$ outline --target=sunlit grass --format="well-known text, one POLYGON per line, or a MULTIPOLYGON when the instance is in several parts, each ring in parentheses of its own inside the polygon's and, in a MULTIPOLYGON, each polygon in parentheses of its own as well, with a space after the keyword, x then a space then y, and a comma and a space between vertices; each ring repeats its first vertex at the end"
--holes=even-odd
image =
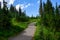
POLYGON ((53 31, 55 30, 54 27, 52 31, 51 28, 48 27, 47 29, 45 26, 41 26, 40 23, 37 22, 36 26, 36 30, 34 38, 34 40, 60 40, 60 32, 53 31))
POLYGON ((9 37, 18 35, 18 34, 28 27, 28 22, 17 22, 14 17, 11 21, 11 25, 12 24, 10 27, 9 25, 10 29, 6 30, 0 29, 0 40, 7 40, 9 37), (13 27, 11 27, 11 26, 12 26, 13 27))
POLYGON ((18 26, 22 28, 27 28, 28 24, 27 26, 28 22, 17 22, 13 17, 12 22, 12 24, 18 26))

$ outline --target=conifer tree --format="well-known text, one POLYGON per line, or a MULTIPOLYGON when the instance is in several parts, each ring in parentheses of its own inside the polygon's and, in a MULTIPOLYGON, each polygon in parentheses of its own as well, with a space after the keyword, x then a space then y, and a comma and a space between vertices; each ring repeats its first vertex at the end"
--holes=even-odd
POLYGON ((58 28, 60 28, 60 19, 59 8, 57 5, 57 4, 56 2, 56 7, 55 14, 56 26, 55 26, 58 31, 58 28))
POLYGON ((10 9, 10 14, 12 18, 16 18, 16 17, 18 13, 18 12, 15 7, 11 4, 10 9))
POLYGON ((17 15, 21 16, 22 15, 22 11, 20 7, 19 10, 19 14, 17 15))
POLYGON ((1 9, 1 1, 0 3, 0 11, 1 9))
POLYGON ((12 12, 14 12, 14 7, 11 3, 10 10, 12 12))
POLYGON ((40 11, 39 12, 42 17, 42 0, 40 0, 40 10, 39 8, 40 11))
POLYGON ((41 17, 41 24, 43 24, 43 9, 42 4, 42 0, 40 0, 40 4, 39 13, 41 17))
POLYGON ((7 2, 4 1, 6 0, 3 0, 3 7, 2 11, 3 10, 2 16, 2 20, 1 24, 2 22, 2 27, 5 29, 9 29, 10 27, 9 28, 10 24, 10 18, 8 17, 8 13, 9 14, 7 10, 8 10, 7 7, 7 2))

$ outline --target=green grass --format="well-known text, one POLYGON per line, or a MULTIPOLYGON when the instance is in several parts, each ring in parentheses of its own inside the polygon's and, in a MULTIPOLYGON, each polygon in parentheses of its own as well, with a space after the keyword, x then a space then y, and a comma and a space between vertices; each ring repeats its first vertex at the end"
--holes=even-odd
POLYGON ((30 23, 26 22, 18 22, 13 18, 11 22, 12 23, 12 27, 11 25, 10 29, 6 30, 0 29, 0 40, 7 40, 9 37, 18 35, 18 34, 28 27, 28 24, 30 23))
POLYGON ((30 22, 37 22, 38 19, 30 19, 30 22))
POLYGON ((37 26, 36 28, 35 37, 34 35, 34 40, 39 40, 40 36, 39 37, 40 33, 39 35, 40 31, 40 27, 37 26))
POLYGON ((51 28, 46 28, 45 26, 41 26, 39 22, 37 22, 36 26, 36 30, 34 38, 34 40, 60 40, 60 32, 53 31, 56 29, 51 30, 51 28))
POLYGON ((18 22, 14 19, 12 19, 12 24, 20 27, 26 29, 24 28, 28 28, 27 27, 29 23, 30 22, 18 22))
POLYGON ((40 33, 41 29, 40 31, 41 28, 39 24, 40 23, 36 23, 36 31, 34 36, 34 40, 40 40, 40 35, 39 37, 40 33))

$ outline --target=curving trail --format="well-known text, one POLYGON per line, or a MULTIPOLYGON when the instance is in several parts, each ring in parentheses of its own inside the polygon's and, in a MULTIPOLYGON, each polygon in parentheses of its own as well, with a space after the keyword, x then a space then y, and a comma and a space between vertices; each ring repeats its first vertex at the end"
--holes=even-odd
POLYGON ((29 24, 27 29, 26 29, 21 33, 15 37, 12 37, 7 40, 32 40, 33 36, 34 38, 35 29, 36 31, 35 23, 36 22, 32 23, 29 24))

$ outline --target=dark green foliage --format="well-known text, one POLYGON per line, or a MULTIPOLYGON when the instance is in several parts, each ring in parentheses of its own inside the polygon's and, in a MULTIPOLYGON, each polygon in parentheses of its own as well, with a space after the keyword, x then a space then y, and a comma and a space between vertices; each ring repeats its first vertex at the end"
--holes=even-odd
POLYGON ((29 21, 29 17, 27 16, 26 16, 25 12, 22 12, 20 7, 19 10, 18 14, 16 18, 18 22, 20 21, 21 22, 25 22, 29 21))
POLYGON ((12 12, 16 12, 14 11, 15 9, 13 5, 12 4, 10 7, 10 11, 12 12))
POLYGON ((20 7, 19 10, 19 11, 18 15, 21 16, 22 15, 22 11, 20 7))
POLYGON ((11 4, 9 12, 11 17, 14 18, 18 15, 18 10, 17 12, 16 8, 12 5, 11 4))
POLYGON ((40 7, 39 12, 40 10, 39 14, 41 14, 40 21, 41 22, 37 22, 38 24, 37 23, 37 28, 38 28, 35 35, 35 40, 60 40, 60 8, 57 4, 56 2, 56 7, 54 8, 51 2, 51 0, 47 0, 47 2, 42 4, 42 0, 41 0, 40 7), (43 5, 43 6, 42 7, 42 5, 43 5))
POLYGON ((1 28, 5 29, 9 29, 8 25, 9 27, 11 24, 10 23, 10 19, 8 15, 9 15, 8 10, 6 5, 8 4, 4 1, 3 2, 3 6, 4 5, 2 10, 1 8, 0 18, 1 16, 0 20, 0 24, 1 28))
POLYGON ((60 12, 59 14, 60 11, 58 5, 57 7, 57 2, 56 4, 55 15, 55 21, 56 19, 55 23, 56 21, 55 27, 56 25, 56 29, 57 31, 60 27, 60 12))
POLYGON ((1 9, 1 1, 0 3, 0 11, 1 9))
POLYGON ((34 38, 34 40, 59 40, 60 38, 60 32, 56 32, 54 27, 52 31, 51 28, 47 28, 47 27, 41 25, 40 22, 37 22, 36 26, 36 30, 34 38))
POLYGON ((8 40, 9 37, 17 35, 19 33, 25 29, 18 26, 13 26, 8 30, 6 30, 0 29, 0 40, 8 40))
POLYGON ((59 7, 57 6, 57 3, 56 3, 56 8, 53 7, 51 1, 50 0, 47 0, 47 2, 46 3, 43 3, 43 6, 42 6, 42 0, 40 4, 41 23, 42 25, 49 27, 53 29, 53 28, 59 29, 60 28, 60 18, 59 17, 60 17, 60 14, 59 14, 59 7), (42 9, 41 8, 42 8, 42 9), (41 11, 42 10, 42 11, 41 11))
MULTIPOLYGON (((25 22, 29 20, 28 16, 24 13, 26 12, 22 12, 20 8, 19 11, 19 13, 13 5, 11 5, 10 9, 8 9, 7 4, 8 3, 4 1, 6 0, 3 0, 3 7, 2 9, 0 4, 0 40, 7 40, 8 37, 15 35, 25 29, 27 27, 24 28, 19 26, 20 24, 16 26, 17 25, 14 25, 11 21, 14 17, 16 22, 16 20, 17 20, 22 23, 23 22, 25 22)), ((27 23, 26 24, 27 26, 27 23)))

